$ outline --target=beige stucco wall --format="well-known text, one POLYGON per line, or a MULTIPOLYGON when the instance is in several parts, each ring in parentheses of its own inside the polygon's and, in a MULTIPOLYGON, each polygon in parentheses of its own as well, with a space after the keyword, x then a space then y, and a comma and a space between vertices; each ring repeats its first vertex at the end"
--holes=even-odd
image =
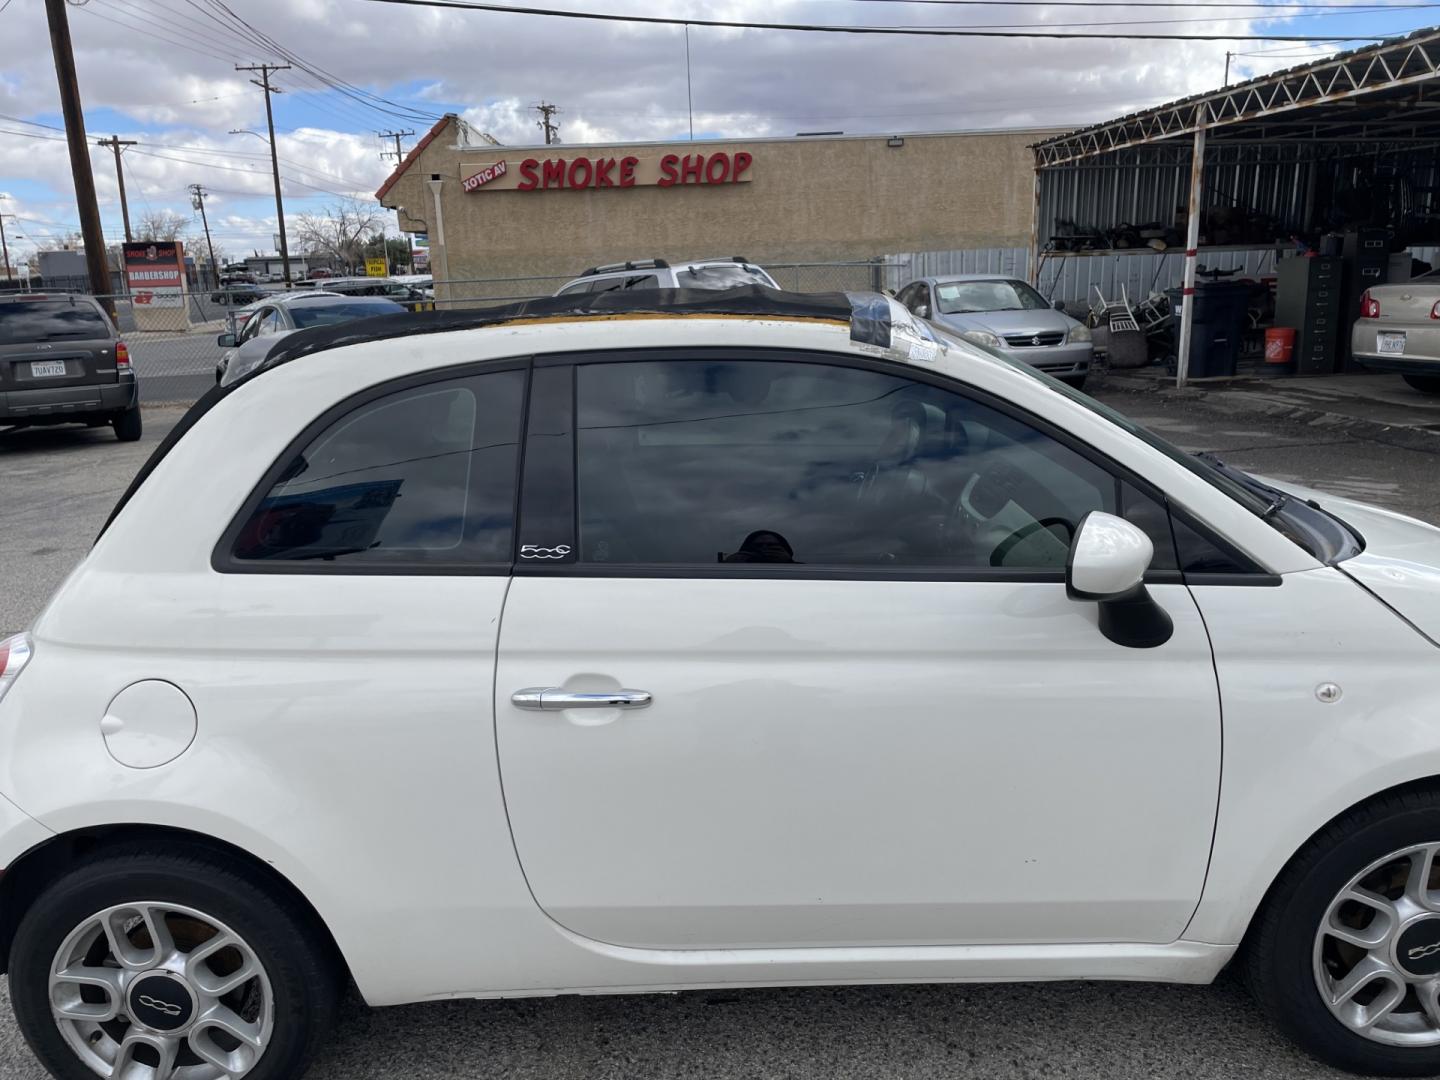
POLYGON ((1028 147, 1044 135, 1035 131, 906 136, 902 147, 889 147, 885 136, 598 146, 456 148, 458 133, 451 122, 414 156, 381 201, 399 209, 402 229, 430 232, 433 270, 438 280, 447 266, 451 280, 540 275, 574 276, 589 265, 652 256, 683 258, 739 254, 763 263, 857 260, 893 252, 1028 244, 1033 200, 1033 159, 1028 147), (512 176, 525 158, 623 156, 627 153, 713 153, 720 150, 752 153, 751 182, 738 184, 572 190, 462 190, 461 180, 483 166, 504 159, 512 176), (439 174, 446 245, 439 246, 429 178, 439 174))

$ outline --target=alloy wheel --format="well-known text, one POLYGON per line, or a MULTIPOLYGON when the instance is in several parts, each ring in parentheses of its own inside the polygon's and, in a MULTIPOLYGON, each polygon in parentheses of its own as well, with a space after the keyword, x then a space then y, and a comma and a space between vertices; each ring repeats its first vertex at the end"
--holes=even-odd
POLYGON ((55 955, 49 978, 50 1011, 65 1040, 81 1061, 97 1075, 122 1080, 222 1080, 246 1075, 262 1057, 273 1031, 274 999, 269 979, 254 950, 235 931, 200 911, 179 905, 155 901, 114 905, 87 918, 68 935, 55 955))
POLYGON ((1314 939, 1313 968, 1318 991, 1331 1013, 1351 1031, 1373 1041, 1395 1046, 1424 1047, 1440 1045, 1440 866, 1436 866, 1440 843, 1425 843, 1398 850, 1374 862, 1352 878, 1327 906, 1314 939))

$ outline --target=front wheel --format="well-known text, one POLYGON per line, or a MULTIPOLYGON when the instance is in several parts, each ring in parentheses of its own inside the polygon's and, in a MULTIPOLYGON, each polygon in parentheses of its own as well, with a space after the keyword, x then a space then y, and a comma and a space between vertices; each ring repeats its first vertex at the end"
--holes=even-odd
POLYGON ((1258 1001, 1301 1046, 1320 1059, 1353 1072, 1395 1076, 1419 1076, 1440 1074, 1440 843, 1440 796, 1430 791, 1386 795, 1337 819, 1292 860, 1263 906, 1246 940, 1242 961, 1246 980, 1258 1001))
POLYGON ((1083 390, 1087 379, 1087 374, 1081 374, 1077 375, 1070 375, 1059 377, 1059 381, 1077 390, 1083 390))
POLYGON ((39 896, 19 923, 10 955, 10 991, 20 1030, 44 1066, 62 1080, 141 1076, 151 1080, 277 1080, 300 1077, 333 1017, 338 999, 337 970, 310 917, 257 877, 230 869, 205 854, 162 854, 146 847, 107 855, 66 875, 39 896))
POLYGON ((119 414, 112 422, 113 429, 118 440, 122 442, 136 441, 141 438, 143 431, 143 424, 140 407, 137 405, 119 414))
POLYGON ((1413 388, 1427 394, 1440 394, 1440 376, 1434 375, 1407 374, 1402 375, 1405 382, 1413 388))

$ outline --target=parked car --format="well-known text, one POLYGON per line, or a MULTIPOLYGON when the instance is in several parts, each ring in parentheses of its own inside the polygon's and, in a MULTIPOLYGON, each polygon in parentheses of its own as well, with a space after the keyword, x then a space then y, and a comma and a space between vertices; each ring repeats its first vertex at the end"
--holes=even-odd
POLYGON ((1357 363, 1371 370, 1399 373, 1410 386, 1427 394, 1440 394, 1440 268, 1406 282, 1372 287, 1362 295, 1360 316, 1353 325, 1351 341, 1352 355, 1357 363))
POLYGON ((896 296, 912 312, 962 336, 966 341, 996 350, 1054 376, 1075 387, 1083 387, 1091 363, 1093 348, 1090 329, 1045 300, 1035 289, 1022 281, 993 273, 928 277, 908 283, 896 296))
POLYGON ((281 294, 256 304, 247 312, 238 332, 225 332, 217 336, 217 345, 225 351, 217 362, 215 374, 217 384, 223 380, 232 363, 258 362, 278 339, 299 329, 405 312, 405 307, 385 298, 346 296, 326 291, 313 290, 281 294))
POLYGON ((261 299, 267 294, 250 275, 222 277, 216 290, 210 294, 210 302, 220 304, 249 304, 261 299))
POLYGON ((878 295, 808 297, 757 289, 660 305, 654 293, 532 301, 498 309, 423 313, 301 331, 193 408, 151 459, 91 550, 27 633, 0 643, 0 949, 20 1030, 55 1075, 214 1076, 299 1077, 351 980, 368 1003, 759 985, 1045 979, 1211 980, 1233 960, 1279 1026, 1323 1060, 1366 1073, 1440 1069, 1439 735, 1440 529, 1363 504, 1269 482, 1177 448, 1025 364, 963 342, 878 295))
POLYGON ((422 289, 389 278, 371 277, 353 277, 349 278, 331 278, 323 282, 323 290, 349 296, 381 296, 393 301, 412 311, 428 310, 432 305, 433 295, 428 297, 422 289))
POLYGON ((140 439, 143 425, 135 376, 128 350, 109 315, 93 296, 74 294, 0 294, 0 428, 80 422, 92 427, 110 424, 120 442, 140 439))
POLYGON ((640 289, 726 289, 754 284, 778 289, 777 284, 765 270, 742 256, 671 264, 663 259, 652 259, 610 264, 589 268, 579 277, 561 287, 555 295, 640 289))

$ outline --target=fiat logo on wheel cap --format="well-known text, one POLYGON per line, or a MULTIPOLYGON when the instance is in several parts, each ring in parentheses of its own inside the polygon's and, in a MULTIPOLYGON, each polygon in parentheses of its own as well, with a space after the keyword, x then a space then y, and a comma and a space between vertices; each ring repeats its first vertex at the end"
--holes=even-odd
POLYGON ((131 1019, 153 1030, 165 1032, 175 1031, 187 1025, 193 1017, 195 1006, 193 997, 185 984, 175 977, 167 974, 153 974, 140 977, 132 986, 129 997, 131 1019))
POLYGON ((1396 958, 1400 966, 1408 973, 1419 976, 1432 976, 1440 973, 1440 919, 1423 918, 1414 922, 1401 933, 1396 943, 1396 958))

